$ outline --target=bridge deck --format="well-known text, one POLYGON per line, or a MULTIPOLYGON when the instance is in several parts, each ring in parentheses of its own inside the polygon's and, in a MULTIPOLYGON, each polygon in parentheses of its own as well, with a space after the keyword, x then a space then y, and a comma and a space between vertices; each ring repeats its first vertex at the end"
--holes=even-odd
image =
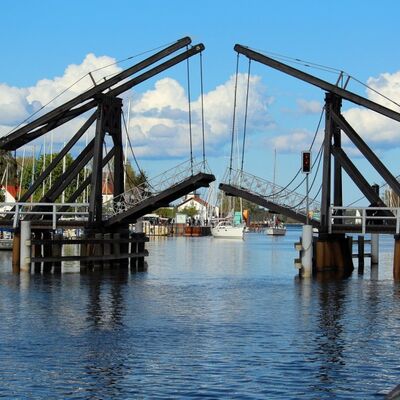
MULTIPOLYGON (((284 215, 302 223, 306 223, 306 215, 298 212, 291 208, 285 206, 281 204, 277 204, 273 202, 270 198, 252 193, 248 192, 245 188, 242 189, 232 185, 224 183, 219 184, 219 189, 223 191, 227 194, 233 196, 240 197, 247 200, 280 214, 284 215)), ((314 219, 310 219, 309 223, 313 226, 318 228, 320 226, 320 222, 314 219)))
POLYGON ((174 201, 187 194, 201 187, 208 187, 211 182, 215 181, 215 176, 211 174, 200 172, 169 188, 164 190, 153 196, 149 197, 138 204, 127 210, 113 216, 106 220, 104 224, 108 227, 121 223, 132 223, 142 216, 159 208, 164 206, 168 206, 170 202, 174 201))

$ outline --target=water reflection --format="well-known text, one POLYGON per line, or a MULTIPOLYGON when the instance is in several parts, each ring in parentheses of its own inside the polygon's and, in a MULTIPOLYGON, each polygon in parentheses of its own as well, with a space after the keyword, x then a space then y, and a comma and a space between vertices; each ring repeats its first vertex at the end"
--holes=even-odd
POLYGON ((42 275, 14 274, 0 270, 0 307, 2 322, 0 326, 0 396, 11 398, 181 398, 242 398, 295 399, 372 398, 383 388, 396 386, 399 371, 400 287, 391 280, 372 280, 367 273, 361 278, 356 274, 346 280, 332 279, 302 280, 295 277, 293 243, 299 234, 288 230, 286 239, 274 241, 263 235, 249 235, 245 241, 214 241, 210 238, 185 238, 153 240, 149 243, 149 272, 142 274, 131 274, 127 271, 82 274, 42 275))

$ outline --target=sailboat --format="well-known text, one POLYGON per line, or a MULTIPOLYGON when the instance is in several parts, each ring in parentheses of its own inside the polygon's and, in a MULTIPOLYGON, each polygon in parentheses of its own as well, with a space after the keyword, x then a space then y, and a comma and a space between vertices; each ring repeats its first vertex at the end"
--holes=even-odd
POLYGON ((272 226, 267 227, 265 233, 268 235, 284 236, 286 233, 286 228, 279 220, 276 216, 275 214, 271 225, 272 226))
POLYGON ((218 220, 218 224, 211 228, 211 232, 212 236, 216 238, 235 239, 243 239, 244 235, 244 231, 245 227, 241 219, 241 214, 239 221, 238 215, 232 211, 227 217, 218 220))
MULTIPOLYGON (((274 215, 272 223, 267 228, 264 232, 268 235, 284 236, 286 233, 286 228, 283 224, 277 217, 278 216, 274 215)), ((276 168, 276 150, 275 148, 274 155, 274 171, 273 182, 275 188, 276 168)))

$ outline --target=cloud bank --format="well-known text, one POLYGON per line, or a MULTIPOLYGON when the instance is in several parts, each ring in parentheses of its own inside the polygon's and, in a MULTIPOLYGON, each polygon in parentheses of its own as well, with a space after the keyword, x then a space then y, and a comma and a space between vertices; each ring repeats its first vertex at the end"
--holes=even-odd
MULTIPOLYGON (((189 156, 190 131, 189 126, 189 103, 185 87, 176 80, 169 78, 154 80, 154 85, 142 93, 139 86, 124 96, 125 111, 130 98, 130 111, 129 130, 132 144, 136 155, 143 158, 180 158, 189 156)), ((87 74, 92 71, 93 79, 100 81, 104 75, 108 76, 120 72, 120 68, 115 65, 115 59, 106 56, 98 57, 89 53, 81 64, 68 65, 63 75, 50 79, 42 79, 33 86, 25 88, 12 87, 5 84, 0 84, 0 132, 3 136, 33 113, 38 112, 33 118, 58 106, 93 86, 93 82, 87 74)), ((203 100, 204 108, 204 132, 208 154, 221 154, 221 149, 230 144, 232 125, 235 77, 231 76, 226 82, 204 94, 203 100)), ((250 76, 250 84, 248 121, 248 132, 261 131, 267 128, 271 123, 267 108, 272 101, 266 94, 266 89, 259 76, 250 76)), ((203 127, 202 122, 202 102, 200 97, 191 100, 191 124, 193 151, 199 154, 202 150, 203 127)), ((78 130, 85 120, 82 116, 53 131, 53 145, 64 143, 78 130)), ((237 93, 237 129, 243 122, 243 114, 247 81, 247 74, 239 74, 237 93)), ((44 139, 38 139, 38 146, 44 139)))

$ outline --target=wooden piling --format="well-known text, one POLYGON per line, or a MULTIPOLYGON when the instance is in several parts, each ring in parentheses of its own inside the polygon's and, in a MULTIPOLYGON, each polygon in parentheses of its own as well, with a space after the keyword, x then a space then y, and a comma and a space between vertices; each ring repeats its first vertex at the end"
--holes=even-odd
POLYGON ((393 279, 398 282, 400 281, 400 235, 396 234, 395 236, 394 234, 394 249, 393 268, 393 279))
MULTIPOLYGON (((33 257, 37 257, 38 258, 43 256, 42 251, 42 245, 40 244, 34 244, 32 247, 32 251, 33 257)), ((41 269, 42 263, 40 262, 36 262, 33 264, 34 272, 37 273, 41 273, 41 269)), ((40 231, 34 231, 33 236, 34 240, 38 240, 42 239, 42 232, 40 231)))
POLYGON ((358 250, 358 273, 361 274, 364 272, 364 257, 365 250, 364 252, 365 244, 364 236, 360 235, 359 237, 358 235, 358 240, 357 244, 358 250))
POLYGON ((339 272, 339 275, 344 276, 348 276, 354 269, 352 258, 352 252, 350 248, 350 242, 348 237, 347 239, 344 235, 336 234, 323 234, 325 235, 320 235, 316 242, 314 265, 314 270, 316 273, 329 271, 334 272, 339 272))
POLYGON ((55 239, 55 243, 52 246, 52 256, 61 258, 59 259, 61 260, 53 262, 54 272, 56 274, 60 274, 61 272, 62 265, 61 261, 62 251, 62 245, 56 242, 62 240, 63 236, 62 234, 54 234, 53 238, 55 239))
POLYGON ((20 273, 20 234, 19 230, 16 229, 14 233, 13 241, 12 260, 12 267, 13 273, 20 273))
MULTIPOLYGON (((52 267, 52 263, 51 261, 47 261, 43 263, 43 272, 44 274, 49 273, 51 273, 52 267)), ((52 249, 51 245, 44 245, 43 248, 43 253, 44 257, 51 257, 52 255, 52 249)), ((49 231, 43 231, 43 239, 46 240, 50 240, 51 238, 51 232, 49 231)))

